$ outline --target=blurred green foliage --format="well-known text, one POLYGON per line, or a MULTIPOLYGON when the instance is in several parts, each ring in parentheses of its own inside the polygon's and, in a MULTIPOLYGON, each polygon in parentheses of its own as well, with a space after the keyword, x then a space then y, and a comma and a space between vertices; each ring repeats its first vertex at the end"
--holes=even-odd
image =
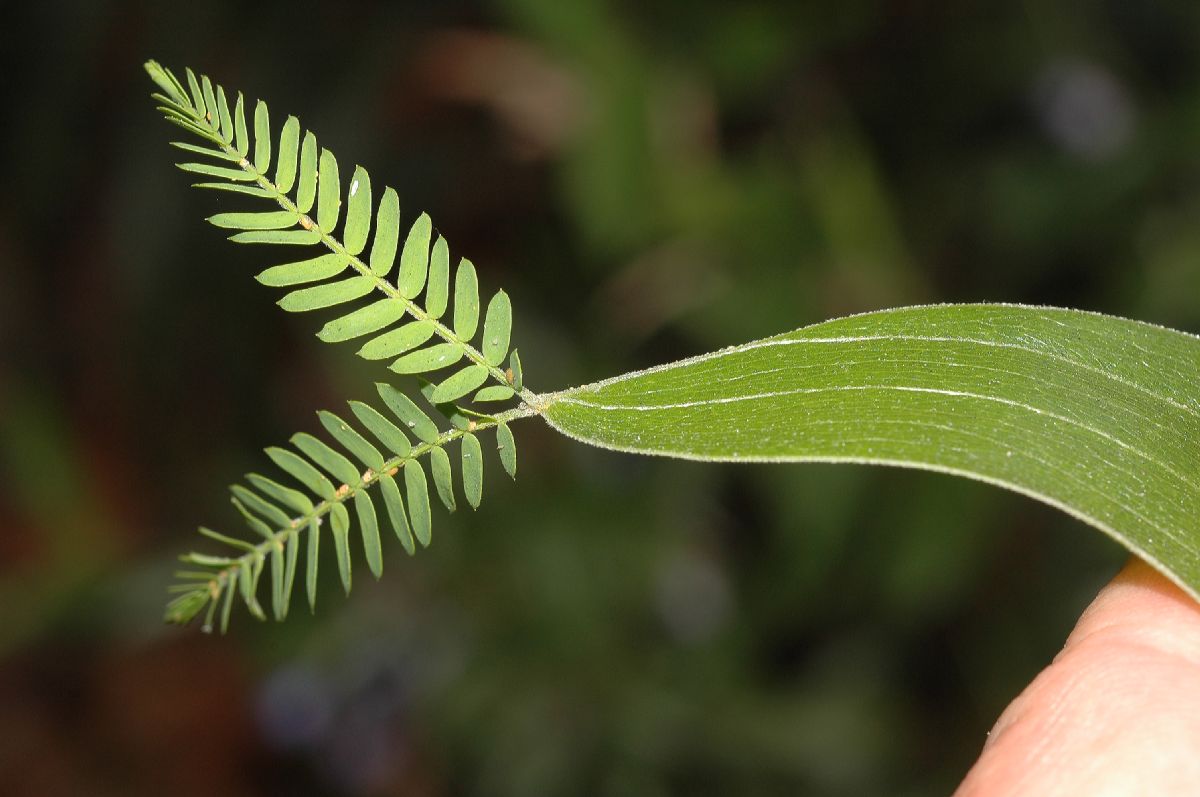
POLYGON ((251 276, 266 264, 201 223, 227 201, 187 190, 139 69, 145 57, 198 68, 302 118, 333 148, 398 188, 406 214, 425 209, 492 287, 504 286, 521 310, 515 335, 533 388, 554 389, 801 326, 833 315, 912 302, 1002 300, 1068 305, 1200 330, 1200 39, 1200 6, 1190 2, 1035 4, 510 1, 383 4, 209 3, 172 7, 134 2, 28 4, 10 10, 2 62, 0 237, 0 506, 7 523, 0 550, 0 792, 12 794, 943 794, 962 776, 998 711, 1055 652, 1083 605, 1119 565, 1119 550, 1079 524, 1017 497, 935 475, 832 467, 704 466, 585 450, 528 421, 516 427, 523 453, 519 484, 493 481, 483 510, 439 519, 432 548, 409 561, 392 545, 384 578, 343 601, 328 582, 316 619, 238 629, 224 640, 158 626, 163 586, 198 522, 229 525, 222 485, 264 462, 258 448, 317 425, 312 410, 367 393, 378 369, 313 339, 314 321, 280 314, 251 276))

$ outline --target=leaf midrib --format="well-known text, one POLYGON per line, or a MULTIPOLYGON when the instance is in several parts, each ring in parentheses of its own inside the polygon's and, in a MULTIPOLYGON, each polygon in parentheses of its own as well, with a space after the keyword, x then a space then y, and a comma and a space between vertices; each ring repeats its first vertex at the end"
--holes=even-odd
MULTIPOLYGON (((767 347, 805 344, 830 345, 875 342, 912 342, 964 344, 1023 352, 1073 366, 1123 385, 1200 419, 1200 410, 1154 391, 1139 382, 1079 360, 1046 350, 1007 342, 965 337, 902 335, 859 335, 817 338, 770 338, 732 347, 621 375, 557 392, 545 394, 541 397, 548 405, 559 400, 576 397, 580 394, 594 391, 650 374, 767 347)), ((994 305, 998 307, 1026 307, 1030 309, 1051 309, 1014 305, 994 305)))

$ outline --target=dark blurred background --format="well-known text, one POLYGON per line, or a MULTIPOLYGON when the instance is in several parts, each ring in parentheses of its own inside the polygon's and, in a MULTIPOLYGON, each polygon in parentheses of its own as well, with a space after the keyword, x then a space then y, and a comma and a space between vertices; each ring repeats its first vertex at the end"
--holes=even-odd
POLYGON ((720 466, 640 458, 584 448, 529 420, 520 424, 521 482, 509 484, 493 460, 483 508, 435 517, 434 545, 411 560, 389 543, 382 582, 360 574, 349 600, 327 575, 317 615, 262 626, 240 612, 225 639, 159 623, 174 557, 198 543, 197 523, 237 529, 223 486, 265 463, 260 448, 317 426, 313 410, 369 395, 381 369, 313 338, 319 319, 285 316, 251 276, 281 256, 229 243, 201 220, 234 200, 190 190, 140 64, 150 56, 177 70, 188 65, 270 103, 277 126, 292 112, 343 160, 398 188, 406 213, 428 210, 456 253, 476 261, 484 288, 511 293, 528 384, 548 391, 850 313, 907 303, 994 300, 1068 305, 1200 330, 1200 3, 843 1, 839 3, 520 0, 326 4, 323 3, 5 3, 0 75, 0 793, 7 795, 403 795, 946 794, 968 768, 1000 708, 1054 655, 1079 612, 1124 559, 1118 545, 1043 505, 944 476, 843 466, 720 466))

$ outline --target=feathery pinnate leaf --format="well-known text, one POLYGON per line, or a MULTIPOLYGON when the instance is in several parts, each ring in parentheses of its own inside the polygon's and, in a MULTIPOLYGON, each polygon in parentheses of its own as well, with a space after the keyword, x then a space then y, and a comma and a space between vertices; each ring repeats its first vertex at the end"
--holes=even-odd
POLYGON ((275 141, 266 102, 246 99, 239 92, 230 112, 225 89, 205 77, 186 72, 188 89, 168 71, 152 61, 145 67, 161 93, 155 95, 165 116, 201 137, 200 143, 178 142, 196 154, 210 156, 217 162, 184 162, 179 167, 211 179, 204 187, 232 191, 267 200, 273 208, 218 213, 209 221, 230 232, 234 242, 299 246, 321 246, 328 251, 261 272, 259 282, 275 287, 319 283, 291 292, 279 302, 287 311, 308 312, 341 305, 340 318, 325 325, 320 336, 331 343, 366 337, 359 350, 364 357, 375 359, 405 355, 392 370, 410 375, 455 367, 461 360, 486 369, 486 380, 514 387, 502 365, 510 355, 511 308, 506 293, 498 292, 488 304, 481 340, 475 340, 480 327, 479 285, 475 269, 468 259, 459 261, 451 287, 449 248, 444 238, 436 236, 429 216, 421 212, 405 230, 396 191, 384 186, 376 208, 374 184, 366 168, 356 166, 346 186, 340 178, 338 159, 292 116, 287 117, 275 141), (354 274, 327 284, 323 281, 348 269, 354 274), (400 334, 401 325, 426 321, 431 327, 410 327, 400 334), (453 316, 450 323, 440 321, 453 303, 453 316), (387 281, 399 259, 395 282, 387 281), (253 105, 252 124, 247 125, 247 110, 253 105))
POLYGON ((203 529, 203 535, 233 551, 229 557, 194 553, 182 558, 191 566, 167 612, 170 620, 183 623, 205 611, 205 625, 228 626, 235 592, 254 617, 268 616, 257 599, 262 573, 269 569, 270 614, 278 620, 286 616, 301 556, 305 559, 305 589, 310 607, 315 607, 318 588, 320 537, 329 531, 344 589, 350 591, 355 539, 373 575, 382 571, 379 517, 369 492, 378 484, 388 522, 405 550, 430 543, 432 521, 425 458, 440 502, 454 510, 453 461, 462 462, 464 493, 473 508, 482 496, 482 458, 477 434, 493 428, 506 435, 505 420, 534 414, 527 405, 486 416, 451 403, 473 394, 481 401, 528 399, 500 367, 508 356, 511 311, 506 294, 498 292, 487 308, 482 340, 478 340, 480 305, 476 272, 470 261, 460 261, 451 292, 449 247, 423 212, 404 230, 398 194, 386 186, 376 196, 368 170, 358 165, 343 187, 336 157, 289 115, 274 139, 267 103, 248 99, 188 70, 184 82, 153 61, 145 66, 158 91, 154 97, 167 120, 200 139, 173 143, 199 160, 179 164, 181 169, 206 178, 198 187, 230 192, 263 206, 228 209, 208 219, 237 242, 320 249, 259 272, 259 283, 288 291, 277 303, 288 312, 334 311, 317 333, 327 343, 362 339, 358 354, 367 359, 387 361, 394 372, 432 376, 423 391, 437 409, 438 420, 395 387, 378 385, 386 413, 363 402, 350 402, 350 417, 322 411, 318 417, 330 441, 303 432, 292 437, 293 448, 267 448, 267 455, 281 471, 275 475, 250 474, 231 489, 233 505, 251 533, 251 542, 203 529), (461 457, 452 461, 446 446, 461 438, 461 457), (441 322, 452 302, 453 323, 441 322))
POLYGON ((267 448, 267 454, 282 472, 275 477, 249 473, 246 485, 231 486, 232 502, 255 539, 247 541, 202 528, 201 534, 233 550, 231 556, 186 555, 182 560, 194 568, 175 590, 182 594, 169 605, 168 620, 185 622, 207 608, 210 626, 220 603, 220 628, 228 627, 231 599, 226 593, 235 589, 252 615, 264 620, 267 615, 256 598, 262 571, 270 571, 271 616, 282 620, 287 614, 299 562, 302 535, 308 535, 304 580, 310 606, 315 607, 318 579, 320 532, 327 520, 343 589, 348 592, 352 585, 355 525, 369 571, 378 578, 383 566, 379 514, 369 492, 378 484, 388 522, 403 547, 412 554, 415 540, 425 547, 430 543, 432 522, 428 478, 421 460, 428 457, 433 486, 440 500, 452 512, 455 507, 452 463, 447 446, 460 440, 463 488, 469 505, 478 507, 482 493, 482 456, 477 434, 495 426, 499 434, 505 420, 529 414, 527 410, 511 410, 494 417, 472 413, 446 404, 438 408, 456 415, 456 422, 438 421, 404 394, 383 383, 379 394, 400 424, 365 402, 348 402, 353 415, 365 433, 347 419, 326 410, 317 414, 332 443, 303 432, 292 437, 295 449, 267 448), (403 494, 395 478, 403 470, 403 494), (415 445, 408 434, 418 437, 415 445))

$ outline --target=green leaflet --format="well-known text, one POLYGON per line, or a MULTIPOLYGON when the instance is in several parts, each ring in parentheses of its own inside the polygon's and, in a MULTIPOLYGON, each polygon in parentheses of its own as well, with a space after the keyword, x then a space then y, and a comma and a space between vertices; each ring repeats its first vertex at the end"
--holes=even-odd
POLYGON ((370 180, 366 170, 358 165, 352 175, 348 191, 348 200, 346 217, 343 235, 343 243, 347 252, 352 255, 359 255, 366 245, 371 226, 372 198, 370 180))
POLYGON ((266 174, 270 168, 272 150, 268 108, 260 99, 256 104, 254 115, 254 124, 255 134, 253 163, 256 171, 260 174, 266 174))
POLYGON ((315 611, 316 597, 319 570, 320 518, 313 518, 308 524, 308 543, 306 559, 306 593, 311 611, 315 611))
POLYGON ((186 78, 190 89, 192 102, 199 116, 204 116, 206 113, 206 107, 200 83, 191 69, 187 68, 185 71, 186 78))
POLYGON ((432 250, 425 299, 426 311, 431 319, 440 319, 448 307, 449 291, 449 249, 446 240, 439 236, 432 250))
POLYGON ((270 561, 272 612, 275 621, 281 621, 286 610, 283 589, 285 564, 284 557, 284 549, 282 544, 277 541, 271 547, 269 555, 270 561))
MULTIPOLYGON (((488 417, 475 413, 467 414, 466 410, 453 403, 441 402, 433 405, 438 412, 449 421, 453 428, 465 431, 469 429, 473 416, 477 418, 484 418, 488 417)), ((433 404, 433 395, 437 385, 417 378, 424 383, 421 388, 421 394, 433 404)))
POLYGON ((390 409, 401 421, 403 425, 425 443, 431 443, 437 440, 439 435, 437 427, 426 413, 419 408, 410 398, 389 385, 382 383, 378 383, 377 388, 381 397, 390 409))
POLYGON ((349 404, 354 414, 358 419, 384 446, 393 456, 407 457, 411 449, 411 443, 403 431, 371 406, 361 402, 351 401, 349 404))
POLYGON ((237 182, 250 182, 255 179, 252 174, 234 168, 224 167, 203 163, 188 162, 175 164, 177 167, 184 171, 237 182))
POLYGON ((198 137, 199 142, 174 142, 175 148, 214 162, 182 163, 180 168, 207 178, 197 186, 266 201, 263 207, 218 213, 209 220, 239 243, 318 246, 324 250, 312 257, 267 268, 256 277, 264 285, 289 289, 278 304, 293 313, 350 304, 317 333, 330 343, 366 336, 360 354, 369 359, 393 359, 392 370, 415 373, 450 368, 467 357, 470 362, 435 384, 422 379, 421 391, 439 414, 437 422, 395 388, 380 384, 380 394, 398 423, 363 402, 350 402, 354 425, 330 411, 319 412, 320 423, 337 442, 337 449, 304 432, 290 438, 297 451, 270 447, 266 453, 288 478, 282 480, 254 473, 230 489, 232 503, 252 532, 251 542, 202 529, 202 536, 235 550, 234 558, 193 553, 182 558, 195 569, 181 572, 166 614, 171 621, 186 622, 203 611, 205 629, 228 626, 235 591, 255 617, 266 617, 256 595, 264 569, 270 569, 270 610, 276 620, 286 617, 300 557, 301 536, 308 535, 304 582, 310 607, 315 607, 322 526, 329 524, 344 589, 351 589, 351 502, 369 567, 377 577, 382 569, 382 556, 376 507, 369 491, 377 485, 396 536, 409 553, 431 539, 430 498, 424 456, 440 502, 455 509, 453 468, 461 462, 464 493, 473 508, 482 496, 482 455, 477 433, 509 418, 532 414, 528 407, 504 411, 499 419, 452 403, 472 393, 482 400, 512 399, 511 381, 497 371, 507 352, 512 312, 502 291, 493 298, 483 323, 486 340, 472 343, 481 323, 476 271, 468 260, 460 260, 451 297, 449 248, 425 213, 414 219, 401 246, 399 197, 385 186, 376 209, 367 169, 357 166, 343 195, 336 156, 319 148, 314 134, 289 115, 274 140, 267 103, 230 94, 208 77, 187 72, 187 88, 167 70, 152 61, 145 66, 160 93, 153 95, 167 121, 198 137), (446 446, 460 438, 460 457, 452 461, 446 446), (440 323, 454 301, 453 323, 440 323), (387 281, 400 254, 395 284, 387 281), (252 125, 247 125, 248 104, 253 103, 252 125), (403 494, 395 476, 404 470, 403 494), (501 383, 479 390, 490 377, 501 383))
POLYGON ((298 118, 289 115, 281 131, 279 151, 277 159, 275 182, 277 188, 280 192, 285 194, 289 192, 295 183, 299 146, 299 136, 300 128, 298 118))
POLYGON ((482 389, 477 392, 473 398, 476 403, 485 402, 504 401, 512 398, 515 394, 513 389, 507 386, 493 385, 482 389))
POLYGON ((418 460, 408 460, 403 469, 406 488, 409 517, 413 534, 422 546, 428 546, 431 539, 431 516, 427 482, 423 468, 418 460))
POLYGON ((218 113, 220 121, 220 135, 222 139, 226 144, 230 144, 234 138, 234 123, 232 114, 229 107, 226 94, 223 88, 219 86, 217 87, 218 107, 218 113))
POLYGON ((326 233, 331 233, 336 226, 339 218, 341 201, 340 196, 340 186, 337 161, 333 154, 327 149, 323 149, 320 155, 318 171, 317 195, 317 226, 326 233))
POLYGON ((400 211, 398 196, 392 187, 386 187, 380 202, 376 220, 376 232, 370 255, 370 267, 373 273, 380 276, 387 276, 393 267, 398 244, 400 211))
POLYGON ((287 245, 312 245, 320 241, 319 231, 298 230, 256 230, 243 232, 230 236, 229 240, 238 243, 287 245))
POLYGON ((415 552, 415 547, 409 526, 402 498, 398 486, 390 474, 384 474, 380 476, 381 491, 384 498, 385 506, 394 531, 401 544, 410 555, 415 552))
POLYGON ((242 550, 253 552, 256 550, 255 546, 242 540, 226 536, 205 527, 200 527, 198 530, 200 534, 216 541, 236 547, 242 550))
POLYGON ((354 501, 362 538, 365 557, 372 575, 378 579, 382 573, 382 553, 376 513, 370 497, 365 491, 360 491, 355 494, 354 501))
POLYGON ((341 254, 330 253, 306 260, 272 267, 255 276, 261 284, 273 287, 282 287, 324 280, 342 273, 349 264, 349 258, 341 254))
POLYGON ((502 290, 497 292, 489 303, 485 317, 482 349, 486 362, 493 367, 501 365, 508 353, 511 324, 511 303, 506 293, 502 290))
POLYGON ((346 485, 353 485, 358 483, 360 474, 351 462, 343 456, 318 439, 306 433, 298 433, 289 440, 315 463, 332 475, 338 481, 346 485))
POLYGON ((250 560, 242 559, 239 564, 238 583, 243 601, 251 613, 258 619, 265 619, 265 614, 258 602, 255 593, 263 562, 263 556, 259 555, 250 560))
POLYGON ((443 343, 433 345, 398 358, 389 368, 397 373, 404 374, 418 374, 454 365, 464 356, 465 352, 462 346, 456 343, 443 343))
POLYGON ((326 500, 334 498, 335 494, 335 488, 331 482, 306 460, 289 450, 276 447, 266 448, 266 453, 281 469, 290 474, 313 493, 326 500))
POLYGON ((401 255, 400 271, 397 286, 399 293, 406 298, 414 298, 420 293, 425 284, 429 254, 429 247, 432 228, 431 220, 427 214, 422 213, 409 231, 401 255))
POLYGON ((227 583, 224 590, 224 598, 222 604, 220 628, 222 634, 227 632, 232 611, 233 600, 236 588, 237 570, 233 570, 229 574, 227 583))
POLYGON ((469 340, 474 337, 478 325, 479 307, 478 282, 475 269, 472 263, 464 258, 460 263, 456 273, 455 284, 453 329, 456 335, 463 340, 469 340))
POLYGON ((496 433, 498 450, 502 465, 512 480, 516 478, 517 460, 515 441, 507 423, 498 424, 496 433))
POLYGON ((339 503, 333 505, 330 514, 331 530, 339 573, 345 593, 348 595, 352 586, 351 559, 349 547, 349 533, 350 521, 348 512, 344 504, 339 503))
POLYGON ((236 496, 231 498, 231 502, 247 523, 248 527, 267 540, 273 539, 273 530, 257 517, 251 513, 241 501, 236 496))
POLYGON ((372 339, 362 346, 358 352, 359 356, 369 360, 385 359, 410 350, 420 345, 432 337, 434 333, 434 325, 425 319, 410 322, 372 339))
POLYGON ((158 109, 164 113, 164 118, 170 123, 174 124, 187 131, 200 137, 201 139, 215 143, 221 143, 218 136, 214 136, 212 132, 193 120, 191 117, 161 106, 158 109))
POLYGON ((399 320, 405 313, 404 305, 393 299, 383 298, 327 323, 318 333, 318 337, 325 342, 341 342, 375 332, 399 320))
POLYGON ((323 410, 317 413, 322 424, 337 441, 366 467, 377 473, 384 468, 384 459, 381 453, 363 437, 343 420, 333 413, 323 410))
POLYGON ((213 91, 213 87, 210 78, 206 75, 201 76, 202 96, 205 108, 203 114, 207 122, 211 125, 219 125, 219 118, 216 99, 213 91))
POLYGON ((264 212, 236 212, 216 214, 207 220, 212 224, 220 228, 246 230, 278 230, 294 226, 299 222, 299 215, 290 211, 283 210, 264 212))
POLYGON ((430 450, 430 470, 438 496, 448 511, 453 512, 457 509, 453 486, 452 470, 448 454, 442 446, 430 450))
POLYGON ((313 206, 316 197, 318 154, 318 149, 316 137, 312 132, 306 132, 301 146, 296 197, 296 206, 300 213, 308 213, 313 206))
POLYGON ((202 183, 192 183, 193 187, 212 190, 222 190, 228 192, 238 193, 261 198, 270 198, 274 195, 266 190, 254 185, 248 185, 236 183, 222 183, 204 182, 202 183))
POLYGON ((281 308, 290 312, 301 312, 333 306, 365 296, 374 289, 374 278, 365 276, 354 276, 335 282, 294 291, 284 296, 278 303, 281 308))
POLYGON ((266 477, 252 473, 245 478, 257 489, 278 503, 289 507, 295 511, 305 515, 312 513, 314 508, 310 499, 304 494, 296 490, 284 486, 266 477))
POLYGON ((243 159, 249 151, 250 142, 246 124, 244 104, 244 98, 239 91, 233 112, 234 132, 234 148, 243 159))
MULTIPOLYGON (((288 537, 285 556, 286 560, 285 574, 282 595, 282 610, 278 618, 280 620, 286 619, 292 593, 299 554, 299 537, 296 533, 288 537)), ((223 626, 227 626, 227 619, 223 619, 223 626)))
POLYGON ((474 509, 478 509, 482 496, 483 472, 483 461, 481 444, 474 434, 467 433, 461 437, 461 456, 462 474, 464 493, 469 505, 474 509))
MULTIPOLYGON (((291 521, 290 517, 278 507, 243 486, 234 484, 230 487, 231 491, 241 504, 273 525, 275 529, 288 527, 291 521)), ((271 536, 273 530, 268 530, 266 536, 271 536)))
POLYGON ((482 365, 472 364, 455 373, 441 382, 433 392, 430 399, 432 403, 438 404, 451 402, 475 390, 489 378, 489 370, 482 365))
POLYGON ((523 376, 520 358, 517 350, 513 349, 510 356, 508 369, 511 374, 511 384, 516 391, 521 391, 523 388, 523 376))
POLYGON ((174 141, 169 143, 172 146, 185 151, 206 156, 213 157, 223 160, 236 162, 235 156, 217 149, 192 144, 185 142, 180 142, 174 141))
POLYGON ((175 77, 162 68, 157 62, 151 61, 146 64, 148 74, 155 83, 166 94, 168 99, 178 104, 187 102, 186 92, 175 77))

